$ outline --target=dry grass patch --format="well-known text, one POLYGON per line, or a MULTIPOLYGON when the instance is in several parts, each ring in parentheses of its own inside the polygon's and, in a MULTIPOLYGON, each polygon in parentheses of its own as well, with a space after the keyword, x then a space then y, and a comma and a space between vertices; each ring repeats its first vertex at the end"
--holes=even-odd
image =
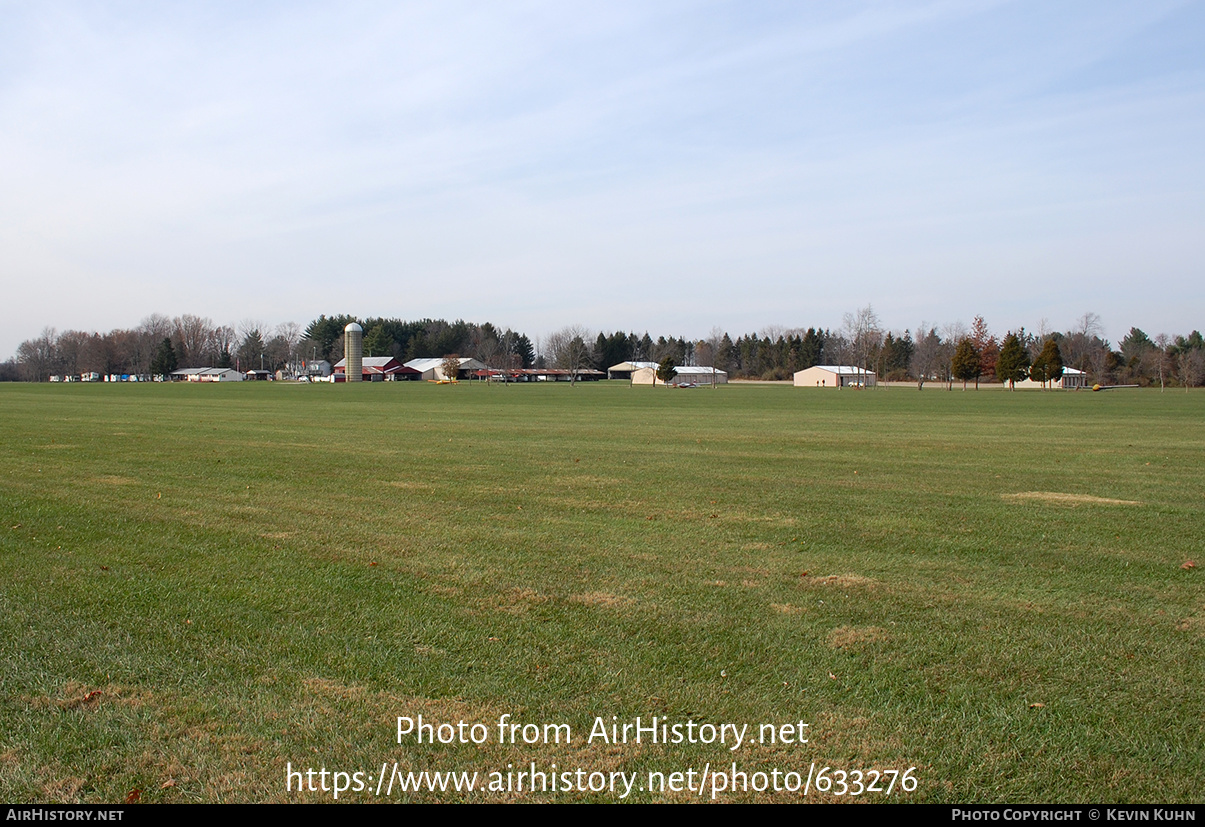
POLYGON ((796 615, 804 613, 806 610, 802 607, 795 606, 790 604, 783 604, 773 603, 770 604, 772 609, 777 612, 786 615, 796 615))
POLYGON ((1023 492, 1019 493, 1001 495, 1006 501, 1025 502, 1038 502, 1073 505, 1086 504, 1121 505, 1140 506, 1145 504, 1139 501, 1105 498, 1088 495, 1053 492, 1023 492))
POLYGON ((42 787, 47 801, 67 803, 81 803, 80 791, 84 788, 87 780, 76 777, 57 777, 48 780, 42 787))
POLYGON ((872 589, 880 585, 880 582, 874 579, 854 574, 844 574, 840 575, 816 576, 804 576, 799 579, 803 585, 817 587, 835 586, 842 588, 859 588, 872 589))
POLYGON ((823 756, 845 756, 844 765, 853 766, 848 759, 857 757, 863 760, 867 768, 871 768, 886 755, 906 753, 912 745, 909 738, 913 735, 885 725, 882 720, 876 720, 873 714, 858 714, 855 709, 847 713, 835 709, 818 713, 810 723, 808 732, 809 746, 816 751, 818 767, 823 756))
POLYGON ((138 480, 127 477, 112 475, 102 475, 104 476, 93 477, 91 481, 109 485, 113 485, 117 486, 126 485, 133 485, 138 484, 138 480))
POLYGON ((778 526, 794 526, 798 524, 798 519, 794 517, 779 515, 754 515, 728 512, 724 514, 723 519, 733 522, 744 523, 755 523, 778 526))
POLYGON ((369 693, 365 687, 344 684, 324 678, 315 677, 303 679, 303 685, 309 690, 319 695, 347 700, 361 701, 367 697, 369 693))
POLYGON ((517 587, 492 594, 477 597, 473 602, 477 609, 488 611, 499 611, 514 615, 524 615, 534 606, 548 601, 552 598, 527 587, 517 587))
POLYGON ((93 711, 101 705, 119 704, 128 707, 142 706, 145 699, 138 691, 110 683, 103 687, 93 687, 76 682, 68 682, 62 686, 56 696, 32 696, 24 699, 32 710, 43 710, 52 709, 93 711))
POLYGON ((833 630, 828 636, 827 640, 830 647, 838 649, 850 649, 857 648, 865 644, 883 641, 889 637, 887 630, 876 626, 858 627, 842 626, 833 630))
POLYGON ((252 515, 256 516, 271 513, 271 509, 263 506, 249 505, 229 505, 224 508, 229 513, 241 515, 252 515))
MULTIPOLYGON (((599 510, 612 510, 619 512, 626 513, 627 509, 622 505, 587 494, 579 496, 564 494, 562 495, 554 495, 546 498, 542 504, 547 505, 553 505, 567 509, 574 512, 587 512, 599 510)), ((556 522, 566 522, 557 519, 556 522)), ((647 517, 648 520, 654 517, 647 517)))
POLYGON ((556 477, 550 482, 553 487, 570 487, 574 486, 587 487, 606 487, 623 485, 624 481, 617 478, 591 475, 579 475, 575 474, 556 477))
POLYGON ((590 592, 581 594, 573 595, 568 598, 569 602, 592 606, 600 606, 610 608, 621 608, 634 605, 636 601, 631 598, 606 592, 590 592))
POLYGON ((1176 626, 1177 631, 1194 633, 1199 636, 1205 636, 1205 617, 1196 616, 1198 617, 1187 617, 1178 622, 1176 626))
POLYGON ((448 598, 458 598, 463 596, 463 590, 460 586, 437 584, 433 584, 426 587, 426 591, 437 596, 448 598))
POLYGON ((385 484, 395 488, 421 490, 433 490, 435 486, 429 483, 424 482, 406 481, 386 481, 385 484))

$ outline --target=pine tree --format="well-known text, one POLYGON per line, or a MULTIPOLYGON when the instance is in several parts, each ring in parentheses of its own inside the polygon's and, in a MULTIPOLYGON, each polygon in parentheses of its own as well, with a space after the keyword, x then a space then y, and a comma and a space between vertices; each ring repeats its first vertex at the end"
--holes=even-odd
POLYGON ((660 363, 656 371, 656 377, 664 384, 668 386, 672 381, 675 375, 676 364, 672 357, 666 356, 660 363))
POLYGON ((1030 363, 1030 357, 1018 334, 1010 332, 1006 337, 1001 347, 996 366, 996 373, 998 380, 1009 383, 1010 391, 1014 386, 1016 381, 1020 381, 1027 377, 1030 363))
POLYGON ((170 338, 164 338, 150 365, 151 373, 157 375, 168 376, 177 369, 178 360, 170 338))
POLYGON ((637 356, 633 357, 639 360, 647 361, 651 359, 653 355, 654 343, 647 331, 640 340, 637 356))
POLYGON ((320 357, 325 360, 330 360, 335 345, 342 340, 344 329, 348 323, 359 320, 354 317, 347 315, 337 315, 329 318, 322 314, 318 319, 312 322, 306 329, 305 338, 314 343, 320 357))
POLYGON ((809 328, 805 334, 801 342, 800 369, 806 369, 819 364, 823 356, 823 340, 817 331, 813 328, 809 328))
POLYGON ((536 358, 533 344, 525 334, 519 336, 516 341, 515 347, 515 351, 521 360, 521 365, 523 369, 528 369, 534 366, 536 358))
POLYGON ((608 338, 601 330, 598 334, 594 344, 593 357, 593 362, 606 370, 612 365, 619 363, 610 361, 611 354, 608 347, 608 338))
POLYGON ((370 329, 363 339, 363 355, 367 357, 373 357, 387 355, 392 345, 392 341, 386 332, 383 325, 378 323, 370 329))
POLYGON ((963 381, 964 391, 968 381, 978 377, 980 369, 980 355, 970 338, 965 337, 959 341, 952 359, 951 368, 954 377, 963 381))
POLYGON ((887 379, 899 381, 907 379, 915 348, 910 332, 905 331, 903 335, 893 340, 887 359, 887 379))
POLYGON ((1029 375, 1032 380, 1042 383, 1044 388, 1048 382, 1056 381, 1063 376, 1063 364, 1057 343, 1053 336, 1046 339, 1042 349, 1029 370, 1029 375))
POLYGON ((973 323, 970 338, 980 356, 979 373, 975 376, 976 389, 978 386, 980 377, 995 377, 996 362, 999 352, 999 344, 994 336, 990 332, 985 321, 982 316, 976 316, 973 323))
POLYGON ((1046 385, 1047 375, 1047 363, 1048 353, 1044 348, 1034 359, 1029 368, 1028 375, 1031 380, 1042 384, 1044 389, 1046 385))

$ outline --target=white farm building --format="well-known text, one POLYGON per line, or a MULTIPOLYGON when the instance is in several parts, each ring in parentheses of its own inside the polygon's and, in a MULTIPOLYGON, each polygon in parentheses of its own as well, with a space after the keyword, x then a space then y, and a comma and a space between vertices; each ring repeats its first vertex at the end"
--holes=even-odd
MULTIPOLYGON (((1088 376, 1086 372, 1074 368, 1064 367, 1062 377, 1058 380, 1051 380, 1045 387, 1064 389, 1080 389, 1089 387, 1087 382, 1088 376)), ((1042 383, 1028 378, 1015 383, 1014 387, 1018 389, 1026 388, 1033 389, 1040 389, 1044 387, 1042 383)))
POLYGON ((467 357, 459 357, 459 369, 456 377, 446 377, 443 370, 444 358, 425 358, 413 359, 405 363, 405 367, 412 368, 422 374, 421 378, 426 380, 443 381, 450 379, 468 379, 477 371, 487 369, 485 364, 475 359, 467 357))
POLYGON ((651 361, 627 361, 619 364, 614 365, 607 369, 607 379, 632 379, 634 372, 646 368, 651 368, 655 371, 659 364, 651 361))
MULTIPOLYGON (((703 366, 679 366, 674 368, 674 377, 670 384, 679 386, 688 385, 702 385, 725 384, 729 381, 726 371, 703 366)), ((633 384, 656 385, 664 385, 656 376, 656 366, 639 368, 631 373, 633 384)))
POLYGON ((853 366, 815 366, 794 373, 794 387, 823 387, 830 388, 853 387, 867 387, 876 385, 876 377, 875 372, 853 366))
POLYGON ((203 367, 199 368, 186 368, 175 371, 170 374, 170 378, 175 381, 204 382, 219 382, 244 381, 245 375, 237 370, 229 368, 203 367))

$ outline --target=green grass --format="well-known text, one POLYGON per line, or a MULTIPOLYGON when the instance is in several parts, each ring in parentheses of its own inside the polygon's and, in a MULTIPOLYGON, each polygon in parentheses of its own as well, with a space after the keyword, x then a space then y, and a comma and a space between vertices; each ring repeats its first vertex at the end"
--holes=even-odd
MULTIPOLYGON (((678 392, 616 384, 495 388, 400 383, 354 387, 247 383, 239 386, 0 386, 0 800, 120 801, 137 788, 143 801, 329 801, 329 795, 285 792, 285 765, 377 774, 383 762, 417 770, 505 770, 507 765, 669 773, 738 762, 744 770, 916 768, 917 790, 891 799, 934 802, 1195 802, 1205 773, 1205 586, 1188 559, 1205 566, 1205 394, 1176 392, 824 391, 764 385, 678 392), (800 747, 584 744, 594 716, 722 723, 810 723, 810 742, 800 747), (570 723, 576 740, 556 747, 494 744, 424 746, 396 738, 397 715, 438 721, 570 723)), ((485 800, 512 796, 409 795, 406 800, 485 800)), ((534 795, 535 800, 614 800, 608 795, 534 795)), ((799 800, 797 794, 749 795, 723 800, 799 800)))

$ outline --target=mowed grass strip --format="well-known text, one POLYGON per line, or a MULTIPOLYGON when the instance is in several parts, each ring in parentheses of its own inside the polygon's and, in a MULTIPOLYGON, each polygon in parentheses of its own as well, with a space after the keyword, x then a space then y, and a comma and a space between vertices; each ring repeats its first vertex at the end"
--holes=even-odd
MULTIPOLYGON (((1205 545, 1205 394, 913 391, 827 391, 761 385, 678 391, 613 385, 511 387, 396 384, 347 387, 251 383, 239 386, 0 386, 0 796, 9 801, 120 801, 136 788, 144 801, 324 800, 326 796, 285 792, 285 764, 377 773, 383 761, 412 769, 504 771, 507 764, 664 773, 735 761, 744 769, 918 769, 913 801, 1197 801, 1203 776, 1205 592, 1200 581, 1205 545), (810 722, 807 746, 585 744, 595 716, 745 724, 810 722), (548 746, 397 744, 397 715, 440 721, 570 723, 575 742, 548 746)), ((607 796, 513 793, 471 795, 468 799, 612 800, 607 796)), ((799 796, 747 794, 725 800, 797 800, 799 796)), ((436 792, 406 800, 462 800, 436 792)))

